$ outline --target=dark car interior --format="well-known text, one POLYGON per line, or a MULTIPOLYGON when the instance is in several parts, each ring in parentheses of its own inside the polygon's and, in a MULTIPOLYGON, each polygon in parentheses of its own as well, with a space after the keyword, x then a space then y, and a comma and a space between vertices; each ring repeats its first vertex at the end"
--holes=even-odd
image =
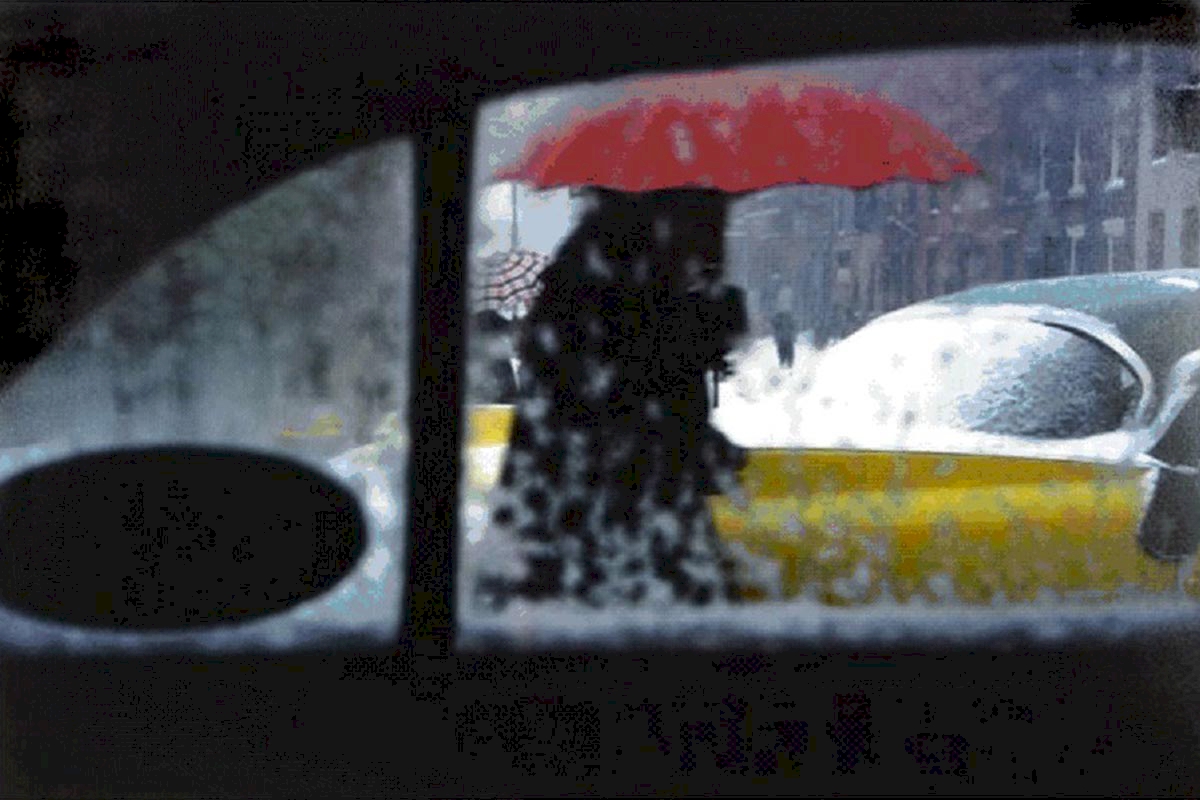
MULTIPOLYGON (((140 656, 0 653, 0 797, 299 797, 938 794, 1190 795, 1200 786, 1200 624, 1165 635, 1151 619, 1115 644, 1084 639, 982 638, 958 646, 891 638, 838 649, 700 640, 691 648, 623 650, 591 643, 535 654, 497 640, 494 652, 460 652, 455 645, 461 449, 464 433, 467 282, 472 155, 480 103, 522 91, 634 74, 734 67, 776 60, 975 45, 1005 46, 1090 40, 1196 44, 1198 18, 1189 4, 845 2, 786 3, 12 4, 0 9, 1 183, 1 393, 136 275, 143 264, 225 212, 355 149, 402 138, 412 143, 414 260, 409 395, 403 399, 410 435, 399 637, 379 648, 330 638, 285 652, 222 654, 172 647, 140 656), (323 96, 320 146, 298 147, 285 136, 244 138, 240 128, 251 115, 294 114, 297 84, 323 96), (48 166, 43 200, 23 202, 18 159, 35 157, 48 166), (51 96, 19 92, 29 75, 54 81, 51 96)), ((81 598, 92 596, 90 569, 61 574, 55 559, 79 563, 88 545, 71 533, 124 513, 116 484, 136 485, 143 463, 93 463, 72 475, 37 473, 6 508, 0 600, 84 627, 106 624, 81 598), (30 542, 49 524, 64 526, 63 535, 30 542), (58 584, 57 605, 30 597, 58 584), (61 511, 82 490, 92 500, 61 511)), ((286 571, 288 582, 221 600, 228 618, 269 614, 272 606, 322 589, 361 557, 360 504, 350 488, 269 481, 247 458, 218 464, 218 454, 194 452, 195 474, 212 477, 236 463, 265 520, 272 502, 337 519, 310 538, 329 564, 320 575, 303 572, 312 558, 276 541, 261 552, 269 565, 236 564, 229 581, 251 583, 286 571)), ((200 543, 194 560, 178 561, 161 581, 173 591, 199 590, 206 562, 200 543)), ((217 511, 234 502, 216 493, 201 500, 217 511)))

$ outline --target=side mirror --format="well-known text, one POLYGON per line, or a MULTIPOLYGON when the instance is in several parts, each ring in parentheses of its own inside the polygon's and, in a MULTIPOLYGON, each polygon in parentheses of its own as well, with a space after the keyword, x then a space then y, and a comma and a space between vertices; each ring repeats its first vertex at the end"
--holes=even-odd
POLYGON ((1159 469, 1155 489, 1139 530, 1139 544, 1146 553, 1159 560, 1178 561, 1192 558, 1200 544, 1200 479, 1195 468, 1200 464, 1200 419, 1193 414, 1181 422, 1179 418, 1200 389, 1200 349, 1182 356, 1174 366, 1168 379, 1162 403, 1154 419, 1147 428, 1143 452, 1148 452, 1162 443, 1172 452, 1164 460, 1180 463, 1165 465, 1159 469), (1175 426, 1169 442, 1163 441, 1175 426))
POLYGON ((1200 389, 1200 348, 1190 352, 1178 359, 1169 376, 1165 387, 1163 400, 1156 415, 1145 430, 1146 440, 1142 446, 1146 453, 1161 441, 1184 409, 1200 389))
POLYGON ((37 467, 11 477, 0 486, 0 605, 41 619, 96 629, 177 630, 246 621, 282 611, 331 589, 355 567, 365 550, 366 521, 354 494, 312 469, 259 452, 174 447, 92 452, 37 467))

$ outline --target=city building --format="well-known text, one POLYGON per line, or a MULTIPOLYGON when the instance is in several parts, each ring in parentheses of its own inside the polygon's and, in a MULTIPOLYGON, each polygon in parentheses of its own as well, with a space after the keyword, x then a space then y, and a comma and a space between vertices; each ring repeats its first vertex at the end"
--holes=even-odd
MULTIPOLYGON (((1200 256, 1200 214, 1196 209, 1200 176, 1200 157, 1187 147, 1194 137, 1183 125, 1200 105, 1190 105, 1195 89, 1179 90, 1187 62, 1180 53, 1156 51, 1157 61, 1130 47, 1083 45, 1010 52, 997 61, 962 65, 998 108, 994 124, 985 131, 946 130, 982 167, 982 175, 934 186, 897 183, 862 191, 838 190, 832 206, 834 237, 822 295, 830 306, 825 313, 809 313, 803 324, 826 329, 824 336, 841 337, 883 312, 983 283, 1152 268, 1154 264, 1193 264, 1200 256), (1156 100, 1153 88, 1176 87, 1169 100, 1156 100), (1153 132, 1159 117, 1171 122, 1166 132, 1153 132), (1149 244, 1141 241, 1147 230, 1157 232, 1149 244)), ((788 250, 786 231, 776 224, 774 234, 788 250)))
POLYGON ((1200 266, 1200 70, 1194 60, 1177 58, 1148 49, 1144 50, 1139 78, 1139 94, 1151 101, 1143 103, 1137 118, 1138 131, 1137 172, 1145 178, 1137 183, 1136 220, 1133 237, 1136 244, 1135 265, 1142 270, 1200 266))

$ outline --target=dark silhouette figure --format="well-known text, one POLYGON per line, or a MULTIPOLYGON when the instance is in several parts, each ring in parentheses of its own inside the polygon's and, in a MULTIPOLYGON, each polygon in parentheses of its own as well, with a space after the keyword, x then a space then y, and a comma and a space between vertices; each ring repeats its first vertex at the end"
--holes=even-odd
POLYGON ((477 588, 484 599, 500 605, 508 597, 569 597, 595 605, 657 599, 704 603, 721 598, 735 599, 731 564, 718 537, 703 495, 733 488, 745 455, 710 426, 705 374, 724 360, 745 325, 740 294, 721 284, 725 198, 716 192, 684 191, 630 195, 595 190, 596 202, 543 276, 544 286, 519 339, 519 355, 528 368, 530 381, 518 401, 512 439, 492 506, 494 529, 516 540, 525 574, 519 580, 484 575, 477 588))
POLYGON ((518 392, 518 386, 513 367, 509 359, 506 347, 502 346, 504 338, 513 336, 517 326, 494 311, 489 310, 476 314, 475 333, 481 337, 487 365, 484 379, 486 383, 483 393, 486 403, 509 404, 515 402, 518 392))
POLYGON ((781 311, 772 318, 772 326, 780 365, 785 368, 790 368, 794 361, 796 329, 794 315, 788 311, 781 311))
MULTIPOLYGON (((731 376, 735 370, 726 355, 733 345, 733 338, 749 330, 749 322, 744 299, 744 292, 729 285, 717 290, 718 294, 714 297, 707 298, 701 311, 703 328, 716 332, 725 332, 725 344, 715 356, 713 363, 709 365, 713 381, 713 407, 719 405, 719 388, 720 382, 731 376)), ((712 286, 716 287, 720 284, 713 281, 712 286)))

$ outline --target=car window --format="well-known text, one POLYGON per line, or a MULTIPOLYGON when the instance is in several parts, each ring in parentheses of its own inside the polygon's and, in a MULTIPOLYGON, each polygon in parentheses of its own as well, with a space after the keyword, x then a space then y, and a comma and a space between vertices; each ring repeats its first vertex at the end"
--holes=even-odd
MULTIPOLYGON (((1007 624, 1038 626, 1025 612, 1055 602, 1067 627, 1086 628, 1090 613, 1132 597, 1165 597, 1197 588, 1178 564, 1152 558, 1141 545, 1163 500, 1151 424, 1139 416, 1153 397, 1120 354, 1076 331, 1009 317, 891 318, 888 313, 952 292, 992 283, 1107 275, 1149 269, 1146 233, 1165 214, 1162 264, 1178 265, 1185 210, 1165 184, 1164 158, 1176 169, 1192 169, 1187 115, 1171 114, 1188 90, 1186 50, 1083 44, 1017 49, 989 48, 822 60, 654 81, 580 85, 504 98, 480 111, 475 176, 458 618, 463 642, 639 641, 681 643, 750 635, 816 636, 818 631, 873 630, 892 612, 920 631, 946 633, 982 607, 1005 609, 1007 624), (979 168, 976 173, 912 166, 888 181, 848 176, 749 186, 751 172, 768 173, 768 145, 727 116, 704 130, 689 103, 722 80, 742 88, 713 102, 740 102, 773 81, 796 81, 894 102, 937 130, 979 168), (725 203, 718 244, 691 233, 698 259, 680 259, 679 289, 640 289, 661 279, 631 240, 668 242, 708 202, 725 203), (670 211, 639 229, 637 177, 645 191, 664 188, 662 163, 699 164, 709 158, 690 212, 670 211), (683 314, 712 324, 698 335, 661 299, 676 291, 714 303, 683 314), (700 363, 704 380, 676 395, 656 382, 700 363), (622 102, 672 109, 644 126, 622 102), (1152 156, 1156 125, 1168 125, 1164 157, 1152 156), (741 156, 714 156, 728 142, 742 142, 741 156), (623 119, 620 134, 605 138, 603 124, 623 119), (728 605, 708 590, 733 585, 728 605), (655 349, 637 352, 637 337, 655 339, 655 349)), ((825 177, 870 161, 863 139, 845 160, 845 133, 816 134, 837 104, 824 94, 825 109, 807 122, 806 155, 779 153, 775 168, 809 157, 825 177)), ((1171 391, 1160 348, 1152 391, 1171 391)))
MULTIPOLYGON (((6 388, 0 398, 0 478, 7 479, 38 466, 95 451, 183 445, 220 450, 249 450, 293 461, 344 486, 357 497, 366 517, 366 551, 336 589, 241 629, 194 641, 283 645, 346 632, 393 639, 399 623, 401 543, 405 498, 400 496, 409 445, 406 420, 410 350, 411 154, 407 141, 399 140, 340 157, 289 179, 228 212, 146 264, 135 277, 6 388)), ((24 618, 1 631, 22 630, 26 645, 52 643, 64 635, 24 618)), ((204 518, 193 524, 221 526, 215 519, 204 518)), ((261 509, 266 518, 291 511, 261 509)), ((92 640, 71 638, 81 648, 92 640)))

